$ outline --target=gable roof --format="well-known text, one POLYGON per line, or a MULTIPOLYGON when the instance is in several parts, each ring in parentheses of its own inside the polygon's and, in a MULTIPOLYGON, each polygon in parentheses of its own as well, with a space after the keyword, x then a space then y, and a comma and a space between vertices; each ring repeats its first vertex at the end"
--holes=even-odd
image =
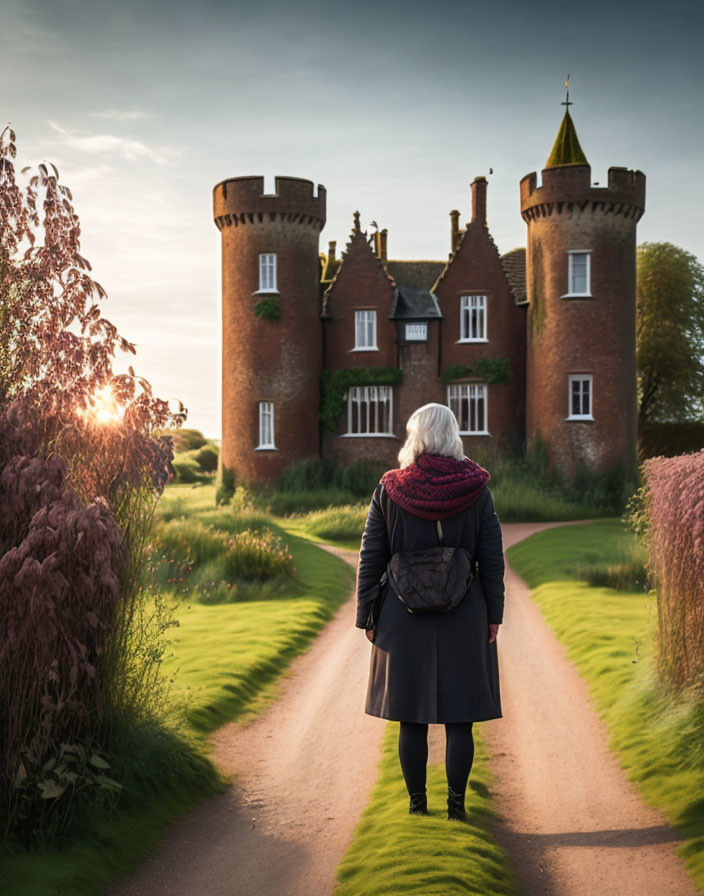
MULTIPOLYGON (((391 260, 378 262, 395 286, 390 319, 424 319, 443 318, 434 290, 442 279, 467 234, 465 230, 460 232, 457 245, 448 262, 428 260, 391 260)), ((526 248, 517 248, 499 257, 511 293, 516 303, 521 304, 527 301, 526 282, 526 248)), ((323 271, 320 284, 324 289, 321 317, 327 316, 327 301, 336 277, 340 270, 346 253, 342 257, 331 262, 323 261, 323 271)), ((366 234, 361 234, 355 227, 347 245, 347 251, 355 239, 366 238, 366 234)))
POLYGON ((390 285, 395 285, 394 280, 390 275, 385 265, 370 246, 367 231, 362 232, 360 225, 360 214, 357 210, 353 216, 354 223, 346 247, 339 260, 331 265, 326 262, 321 278, 321 286, 323 290, 320 316, 324 318, 329 316, 329 301, 341 272, 344 268, 345 260, 351 250, 367 252, 373 261, 380 268, 390 285), (329 273, 331 279, 326 279, 329 273))

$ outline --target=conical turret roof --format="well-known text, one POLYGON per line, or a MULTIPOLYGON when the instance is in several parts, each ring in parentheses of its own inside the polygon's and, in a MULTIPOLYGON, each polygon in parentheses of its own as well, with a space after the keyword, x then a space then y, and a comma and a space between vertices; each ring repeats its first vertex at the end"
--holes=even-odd
POLYGON ((551 152, 545 167, 549 168, 572 165, 587 165, 588 162, 579 142, 573 121, 567 108, 551 152))

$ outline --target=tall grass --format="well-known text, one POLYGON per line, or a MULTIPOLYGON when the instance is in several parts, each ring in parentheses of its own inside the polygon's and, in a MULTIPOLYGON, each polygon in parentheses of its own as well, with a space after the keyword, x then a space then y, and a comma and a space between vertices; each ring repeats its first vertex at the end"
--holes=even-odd
POLYGON ((643 463, 645 483, 639 496, 634 501, 633 515, 641 521, 641 531, 649 553, 648 566, 658 597, 657 666, 664 681, 679 691, 694 686, 704 694, 704 449, 698 452, 669 458, 663 457, 650 458, 643 463), (646 518, 645 523, 637 505, 638 498, 646 518))
POLYGON ((308 514, 306 518, 306 530, 311 534, 322 539, 334 541, 346 541, 361 538, 369 508, 368 504, 356 504, 335 508, 330 508, 308 514))
POLYGON ((260 599, 264 596, 273 597, 285 590, 296 572, 290 550, 280 535, 274 532, 270 518, 257 512, 249 512, 236 516, 225 511, 209 510, 196 516, 172 518, 167 512, 168 520, 156 526, 152 543, 147 585, 152 588, 166 588, 177 594, 190 594, 204 603, 222 603, 226 601, 260 599))
POLYGON ((619 541, 606 547, 603 556, 597 561, 575 563, 571 569, 571 574, 574 578, 583 580, 594 586, 613 588, 617 590, 631 592, 643 591, 647 592, 651 590, 647 568, 647 552, 644 546, 634 541, 623 543, 619 541))

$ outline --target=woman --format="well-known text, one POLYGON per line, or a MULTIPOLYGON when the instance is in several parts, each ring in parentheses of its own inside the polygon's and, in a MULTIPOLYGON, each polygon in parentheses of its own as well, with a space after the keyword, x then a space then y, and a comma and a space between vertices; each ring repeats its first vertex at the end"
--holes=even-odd
POLYGON ((428 814, 426 793, 427 737, 429 723, 444 723, 446 728, 446 768, 448 783, 448 818, 467 819, 463 800, 474 755, 473 722, 502 717, 496 639, 504 608, 504 564, 501 528, 487 484, 491 474, 465 455, 457 421, 450 408, 433 402, 414 411, 407 424, 407 440, 399 454, 400 469, 387 471, 373 493, 362 540, 357 573, 357 627, 364 628, 372 646, 365 713, 382 718, 400 721, 399 757, 410 800, 409 813, 428 814), (478 566, 470 588, 458 605, 448 612, 410 613, 387 581, 378 604, 379 581, 394 553, 426 549, 438 546, 437 519, 441 520, 445 545, 467 548, 478 566))

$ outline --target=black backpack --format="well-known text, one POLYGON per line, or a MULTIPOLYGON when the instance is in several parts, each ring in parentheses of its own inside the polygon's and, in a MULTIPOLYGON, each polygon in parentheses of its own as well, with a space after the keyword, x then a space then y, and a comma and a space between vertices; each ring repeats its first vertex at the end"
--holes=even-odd
POLYGON ((471 555, 465 548, 444 546, 441 521, 437 519, 436 523, 439 547, 413 551, 405 551, 394 554, 388 564, 386 573, 397 596, 411 613, 428 613, 447 612, 455 608, 465 596, 473 581, 474 565, 471 555))

